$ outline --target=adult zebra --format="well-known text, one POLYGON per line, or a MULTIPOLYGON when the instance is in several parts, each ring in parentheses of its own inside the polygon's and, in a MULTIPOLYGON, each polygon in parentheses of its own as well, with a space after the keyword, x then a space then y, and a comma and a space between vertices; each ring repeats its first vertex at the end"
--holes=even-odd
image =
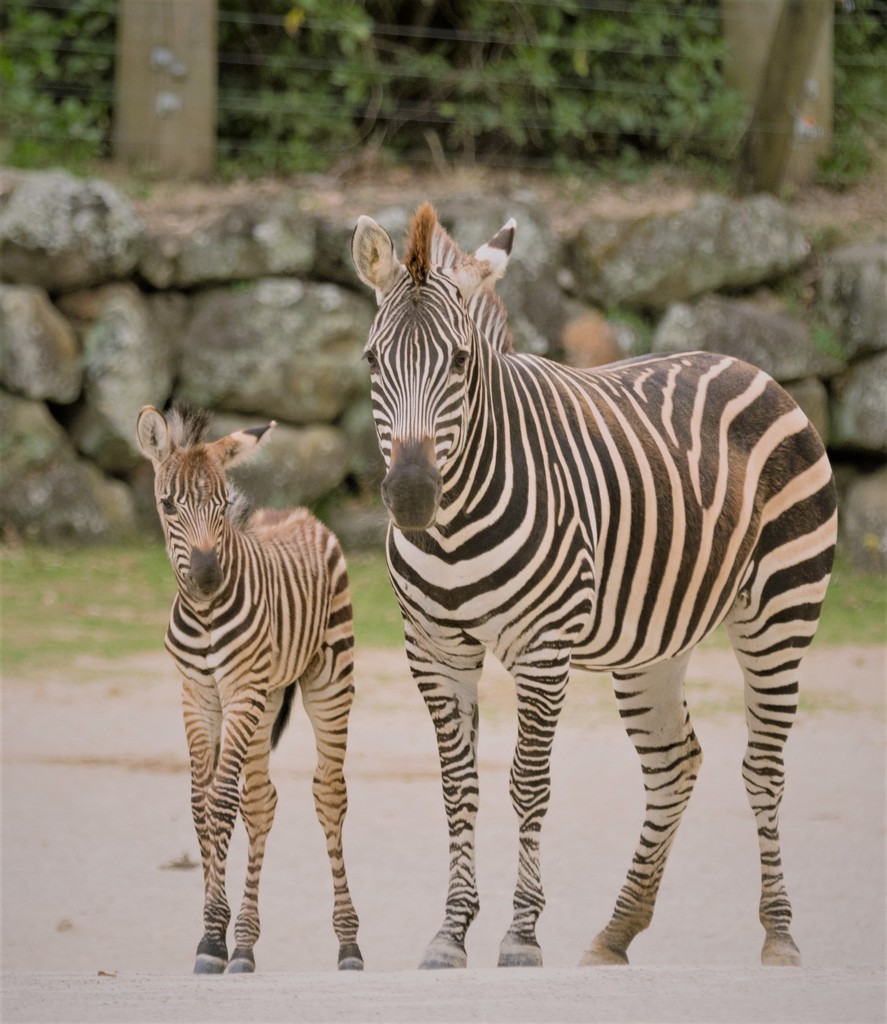
POLYGON ((390 515, 386 560, 404 618, 407 659, 436 727, 450 846, 450 871, 444 923, 424 953, 421 967, 465 966, 465 934, 479 907, 475 876, 477 688, 486 649, 493 651, 515 678, 518 732, 509 788, 519 822, 519 861, 512 923, 501 944, 499 965, 541 965, 534 927, 544 904, 538 841, 550 794, 550 753, 571 665, 613 672, 618 708, 641 760, 648 802, 641 837, 610 922, 593 940, 582 964, 627 963, 627 946, 650 922, 665 862, 702 759, 682 691, 691 648, 724 620, 744 674, 748 742, 742 773, 758 829, 762 874, 763 964, 798 964, 799 954, 789 931, 791 909, 783 880, 777 820, 784 785, 783 748, 797 705, 799 661, 816 628, 831 569, 836 531, 836 503, 831 471, 819 437, 791 398, 766 373, 734 359, 705 353, 644 357, 585 372, 512 351, 504 309, 491 287, 506 267, 514 236, 513 220, 471 256, 463 254, 426 203, 411 221, 402 264, 387 233, 369 217, 357 220, 351 250, 358 276, 376 291, 379 308, 366 345, 375 423, 387 471, 381 490, 390 515))
POLYGON ((274 819, 278 795, 268 773, 270 753, 287 723, 297 685, 315 735, 318 760, 312 788, 317 815, 326 837, 334 890, 333 926, 339 942, 338 968, 362 970, 364 964, 356 941, 358 919, 351 900, 342 851, 342 828, 348 802, 343 769, 353 688, 352 610, 344 557, 335 536, 304 509, 252 511, 226 477, 226 469, 251 457, 269 436, 272 425, 233 433, 212 443, 203 443, 209 417, 201 409, 174 409, 167 415, 148 405, 139 413, 137 432, 140 446, 155 468, 155 493, 168 552, 178 583, 165 643, 181 674, 183 714, 191 764, 193 818, 201 851, 204 879, 204 933, 197 950, 194 973, 251 972, 255 969, 253 948, 259 936, 258 888, 266 841, 274 819), (249 845, 246 884, 234 930, 235 948, 229 962, 226 935, 231 914, 224 889, 228 847, 238 811, 245 822, 249 845))

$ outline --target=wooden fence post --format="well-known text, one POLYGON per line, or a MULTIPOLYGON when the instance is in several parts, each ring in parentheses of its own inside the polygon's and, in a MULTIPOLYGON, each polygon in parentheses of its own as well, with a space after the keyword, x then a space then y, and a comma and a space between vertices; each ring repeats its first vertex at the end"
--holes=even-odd
POLYGON ((741 151, 738 183, 741 190, 778 192, 786 180, 807 181, 814 174, 818 157, 828 151, 832 132, 833 94, 832 90, 833 0, 784 0, 780 3, 721 0, 724 33, 734 55, 725 70, 728 83, 740 89, 753 105, 754 110, 741 151))
POLYGON ((115 111, 113 135, 115 157, 150 173, 179 177, 209 176, 214 170, 217 81, 217 0, 121 0, 118 14, 115 111))

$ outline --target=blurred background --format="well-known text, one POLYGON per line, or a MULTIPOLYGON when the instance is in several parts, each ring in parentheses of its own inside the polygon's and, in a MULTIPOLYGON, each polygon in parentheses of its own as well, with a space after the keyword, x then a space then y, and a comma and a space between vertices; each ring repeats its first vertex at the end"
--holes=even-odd
POLYGON ((348 240, 358 214, 374 215, 398 240, 416 205, 429 198, 462 247, 471 251, 514 215, 519 225, 512 262, 501 286, 518 348, 585 367, 644 352, 707 348, 749 359, 776 377, 801 404, 829 447, 839 483, 842 527, 840 565, 857 580, 883 635, 883 578, 887 565, 887 225, 884 177, 887 134, 887 3, 882 0, 423 0, 352 3, 341 0, 7 0, 0 12, 0 521, 7 597, 20 601, 16 582, 77 565, 75 579, 105 557, 77 552, 96 543, 123 553, 145 588, 169 589, 152 491, 152 472, 136 447, 134 424, 140 406, 186 399, 214 410, 217 434, 276 418, 281 424, 264 460, 240 473, 241 484, 258 505, 308 504, 337 531, 356 559, 378 557, 385 524, 378 500, 380 472, 361 351, 375 309, 349 263, 348 240))

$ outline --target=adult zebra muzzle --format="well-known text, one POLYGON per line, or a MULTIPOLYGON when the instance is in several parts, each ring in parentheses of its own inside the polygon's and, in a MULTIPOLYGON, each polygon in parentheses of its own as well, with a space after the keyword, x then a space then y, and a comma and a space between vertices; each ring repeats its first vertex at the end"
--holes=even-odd
POLYGON ((434 524, 442 490, 441 476, 436 464, 433 439, 427 438, 420 441, 393 442, 390 468, 381 485, 382 498, 395 525, 403 531, 419 531, 429 529, 434 524))

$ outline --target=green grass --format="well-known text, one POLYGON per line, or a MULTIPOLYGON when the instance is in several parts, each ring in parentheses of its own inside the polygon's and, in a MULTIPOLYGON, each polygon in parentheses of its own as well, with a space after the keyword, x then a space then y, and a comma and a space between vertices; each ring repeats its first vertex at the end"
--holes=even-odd
MULTIPOLYGON (((169 607, 176 588, 164 548, 155 544, 63 550, 29 546, 0 553, 0 665, 4 672, 24 673, 34 669, 59 667, 83 657, 111 659, 128 655, 161 650, 169 607)), ((876 644, 887 642, 887 579, 858 573, 838 559, 815 645, 876 644)), ((387 576, 382 552, 353 554, 349 559, 357 645, 395 647, 402 645, 402 622, 387 576)))
MULTIPOLYGON (((157 544, 136 545, 63 550, 30 545, 0 554, 0 666, 4 672, 24 672, 32 668, 55 667, 77 657, 110 658, 161 650, 169 609, 177 588, 165 549, 157 544)), ((353 555, 349 562, 357 644, 364 646, 399 646, 403 640, 401 617, 387 577, 383 554, 353 555)))

